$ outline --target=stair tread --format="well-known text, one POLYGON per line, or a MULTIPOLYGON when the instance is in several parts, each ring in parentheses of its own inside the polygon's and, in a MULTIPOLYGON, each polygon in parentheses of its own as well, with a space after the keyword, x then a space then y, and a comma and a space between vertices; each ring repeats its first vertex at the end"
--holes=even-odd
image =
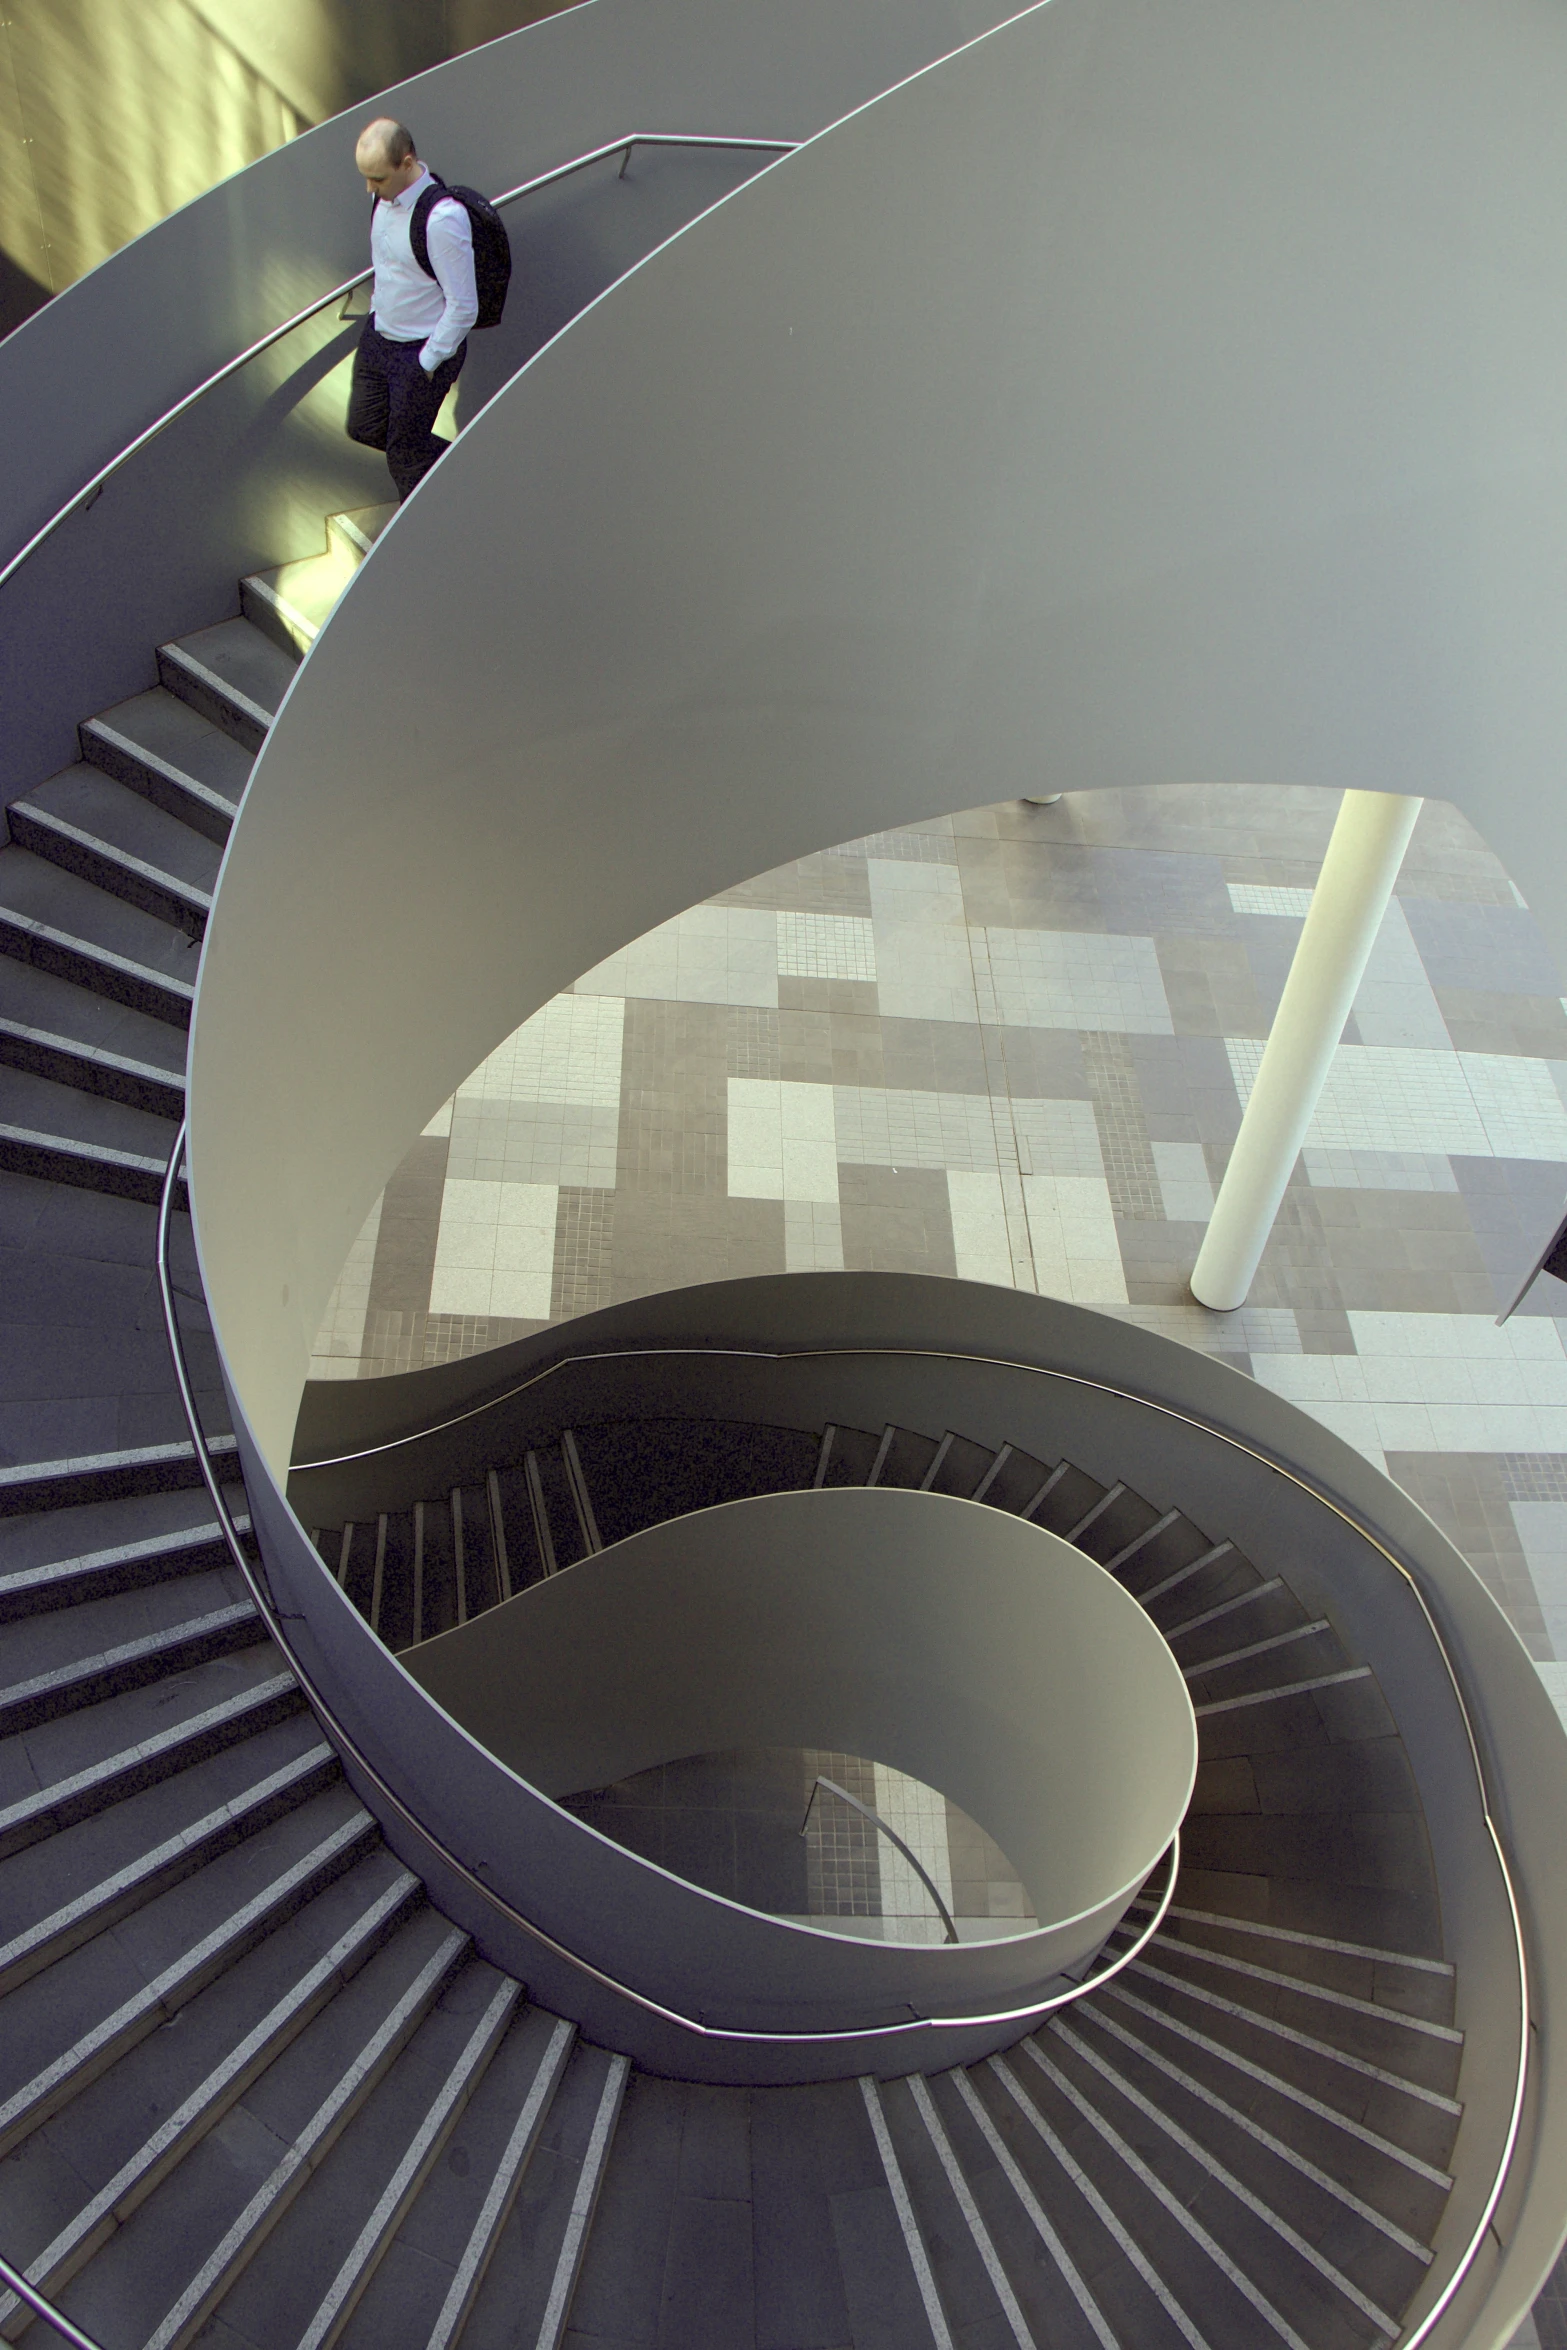
POLYGON ((81 761, 52 775, 27 793, 24 802, 60 819, 156 873, 209 898, 215 883, 222 853, 217 844, 92 764, 81 761))
POLYGON ((398 510, 398 502, 393 500, 332 515, 328 522, 329 531, 351 539, 361 556, 369 551, 398 510))
MULTIPOLYGON (((12 2252, 32 2265, 50 2246, 81 2264, 80 2236, 108 2204, 124 2213, 156 2186, 167 2139, 176 2157, 217 2123, 257 2067, 276 2056, 406 1918, 424 1905, 418 1881, 382 1846, 375 1846, 222 1972, 180 2010, 177 2033, 157 2033, 128 2049, 107 2072, 87 2083, 43 2131, 24 2139, 10 2157, 12 2252)), ((57 2291, 72 2269, 56 2276, 57 2291)))
POLYGON ((59 1038, 66 1047, 109 1054, 134 1066, 148 1068, 183 1085, 185 1070, 185 1036, 168 1022, 58 974, 0 954, 0 1018, 15 1027, 48 1038, 59 1038))
POLYGON ((259 588, 274 598, 307 642, 313 640, 357 569, 357 562, 342 543, 335 541, 324 553, 296 559, 247 576, 242 583, 242 592, 259 588))
POLYGON ((249 620, 236 617, 190 633, 172 641, 168 648, 209 673, 224 687, 270 718, 275 714, 292 680, 298 665, 249 620))
POLYGON ((107 952, 190 993, 199 961, 191 938, 179 928, 12 843, 0 849, 0 911, 12 913, 95 950, 107 952))
POLYGON ((181 1755, 227 1730, 250 1735, 263 1716, 298 1707, 299 1687, 275 1650, 259 1643, 190 1668, 172 1684, 147 1684, 0 1741, 0 1843, 24 1827, 52 1831, 61 1815, 78 1816, 171 1768, 184 1767, 181 1755))
POLYGON ((111 1932, 81 1946, 0 2000, 0 2130, 13 2132, 68 2096, 88 2067, 104 2067, 126 2035, 150 2030, 279 1911, 319 1869, 344 1855, 356 1856, 370 1828, 351 1791, 340 1782, 213 1860, 124 1919, 111 1932))
POLYGON ((172 1867, 191 1852, 216 1843, 227 1822, 242 1821, 255 1807, 259 1789, 280 1793, 300 1787, 302 1766, 317 1780, 336 1765, 312 1717, 296 1714, 120 1800, 111 1811, 100 1811, 0 1861, 0 1975, 36 1943, 40 1927, 90 1926, 122 1893, 135 1893, 148 1882, 149 1864, 172 1867))
POLYGON ((220 2135, 203 2137, 61 2298, 66 2311, 90 2332, 112 2324, 116 2338, 154 2341, 183 2297, 193 2314, 213 2290, 235 2289, 235 2260, 262 2247, 237 2228, 258 2197, 273 2199, 257 2217, 282 2218, 287 2190, 320 2174, 279 2172, 340 2095, 378 2058, 377 2036, 401 2010, 413 2009, 406 2042, 441 1989, 442 1975, 427 1993, 421 1978, 460 1957, 464 1939, 431 1909, 421 1909, 407 1921, 242 2095, 220 2135))
POLYGON ((176 1129, 170 1118, 0 1063, 0 1124, 70 1143, 119 1151, 165 1165, 176 1129))
POLYGON ((514 2180, 513 2195, 526 2191, 527 2170, 502 2170, 506 2162, 527 2164, 527 2124, 536 2142, 545 2127, 573 2045, 573 2029, 541 2009, 522 2006, 463 2112, 446 2159, 435 2167, 397 2229, 341 2338, 341 2350, 451 2350, 456 2311, 448 2313, 446 2329, 436 2332, 466 2260, 483 2276, 507 2214, 487 2207, 493 2192, 514 2180))
POLYGON ((304 2338, 335 2285, 341 2294, 361 2285, 393 2231, 382 2199, 399 2185, 404 2157, 428 2152, 432 2120, 439 2145, 462 2118, 462 2104, 451 2102, 482 2082, 494 2047, 516 2012, 521 1987, 483 1960, 472 1956, 458 1968, 313 2176, 308 2204, 296 2202, 219 2305, 222 2320, 243 2337, 272 2333, 290 2342, 304 2338))
POLYGON ((204 788, 235 809, 251 772, 252 755, 204 715, 160 685, 111 706, 86 723, 204 788))

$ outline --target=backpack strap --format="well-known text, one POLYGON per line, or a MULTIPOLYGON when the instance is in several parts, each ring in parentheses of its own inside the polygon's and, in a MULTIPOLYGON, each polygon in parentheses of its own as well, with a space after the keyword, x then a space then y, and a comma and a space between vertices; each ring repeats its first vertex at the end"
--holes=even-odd
POLYGON ((422 192, 413 209, 410 221, 410 246, 414 259, 424 273, 433 279, 436 274, 428 256, 428 220, 436 205, 446 194, 446 183, 432 171, 430 175, 433 184, 422 192))

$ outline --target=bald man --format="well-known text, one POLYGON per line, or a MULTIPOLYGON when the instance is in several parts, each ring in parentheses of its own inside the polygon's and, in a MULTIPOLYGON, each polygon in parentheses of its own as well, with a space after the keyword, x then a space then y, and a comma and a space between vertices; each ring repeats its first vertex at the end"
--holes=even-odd
POLYGON ((428 211, 425 234, 431 276, 417 262, 411 246, 412 213, 424 192, 439 185, 417 155, 411 132, 390 118, 377 118, 360 133, 355 150, 356 167, 373 197, 371 244, 374 278, 371 308, 355 358, 347 422, 348 435, 358 443, 384 451, 399 500, 405 498, 450 444, 431 429, 445 396, 457 378, 466 356, 466 337, 478 314, 471 220, 458 200, 439 198, 428 211))

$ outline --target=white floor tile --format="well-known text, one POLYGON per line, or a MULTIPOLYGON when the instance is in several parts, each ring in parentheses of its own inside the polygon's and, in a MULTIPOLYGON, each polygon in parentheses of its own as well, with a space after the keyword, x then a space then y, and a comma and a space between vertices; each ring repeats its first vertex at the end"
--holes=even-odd
POLYGON ((1173 1221, 1206 1223, 1213 1212, 1214 1196, 1203 1145, 1196 1143, 1173 1143, 1154 1141, 1151 1145, 1166 1218, 1173 1221))
POLYGON ((836 1203, 838 1198, 837 1155, 832 1087, 783 1080, 728 1079, 728 1187, 730 1196, 836 1203))
POLYGON ((551 1185, 452 1180, 445 1186, 430 1297, 431 1313, 543 1318, 549 1315, 559 1187, 551 1185))
POLYGON ((618 997, 567 994, 555 997, 482 1062, 458 1090, 456 1105, 558 1103, 619 1109, 625 1004, 618 997))
POLYGON ((1025 1175, 1023 1186, 1036 1280, 1040 1293, 1087 1304, 1126 1304, 1127 1292, 1108 1186, 1102 1177, 1060 1177, 1025 1175))
POLYGON ((790 1272, 844 1270, 841 1212, 836 1204, 810 1200, 784 1200, 785 1269, 790 1272))
MULTIPOLYGON (((1567 1113, 1545 1061, 1525 1056, 1483 1055, 1420 1048, 1341 1045, 1333 1061, 1306 1141, 1307 1150, 1506 1156, 1567 1161, 1567 1113)), ((1241 1101, 1247 1100, 1264 1050, 1261 1040, 1226 1037, 1226 1048, 1241 1101)))
POLYGON ((873 922, 869 918, 790 911, 777 912, 776 965, 779 975, 801 976, 874 982, 877 976, 873 922))
POLYGON ((999 1018, 1006 1024, 1130 1033, 1173 1033, 1173 1025, 1154 942, 1147 937, 987 927, 984 935, 999 1018))
POLYGON ((1015 1286, 1015 1272, 1001 1180, 999 1173, 949 1170, 947 1180, 957 1276, 1008 1287, 1015 1286))

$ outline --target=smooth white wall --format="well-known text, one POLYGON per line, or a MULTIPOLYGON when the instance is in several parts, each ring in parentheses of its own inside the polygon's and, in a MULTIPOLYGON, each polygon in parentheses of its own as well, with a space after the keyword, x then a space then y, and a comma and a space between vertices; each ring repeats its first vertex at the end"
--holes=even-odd
POLYGON ((864 111, 730 198, 589 311, 479 418, 383 541, 302 673, 261 760, 230 849, 206 952, 192 1050, 193 1189, 209 1297, 242 1404, 281 1469, 318 1312, 373 1196, 441 1097, 525 1015, 614 947, 724 884, 837 839, 1022 790, 1203 779, 1345 785, 1452 797, 1510 862, 1550 936, 1567 949, 1557 814, 1567 714, 1567 139, 1567 11, 1530 0, 1206 0, 1052 0, 864 111))

